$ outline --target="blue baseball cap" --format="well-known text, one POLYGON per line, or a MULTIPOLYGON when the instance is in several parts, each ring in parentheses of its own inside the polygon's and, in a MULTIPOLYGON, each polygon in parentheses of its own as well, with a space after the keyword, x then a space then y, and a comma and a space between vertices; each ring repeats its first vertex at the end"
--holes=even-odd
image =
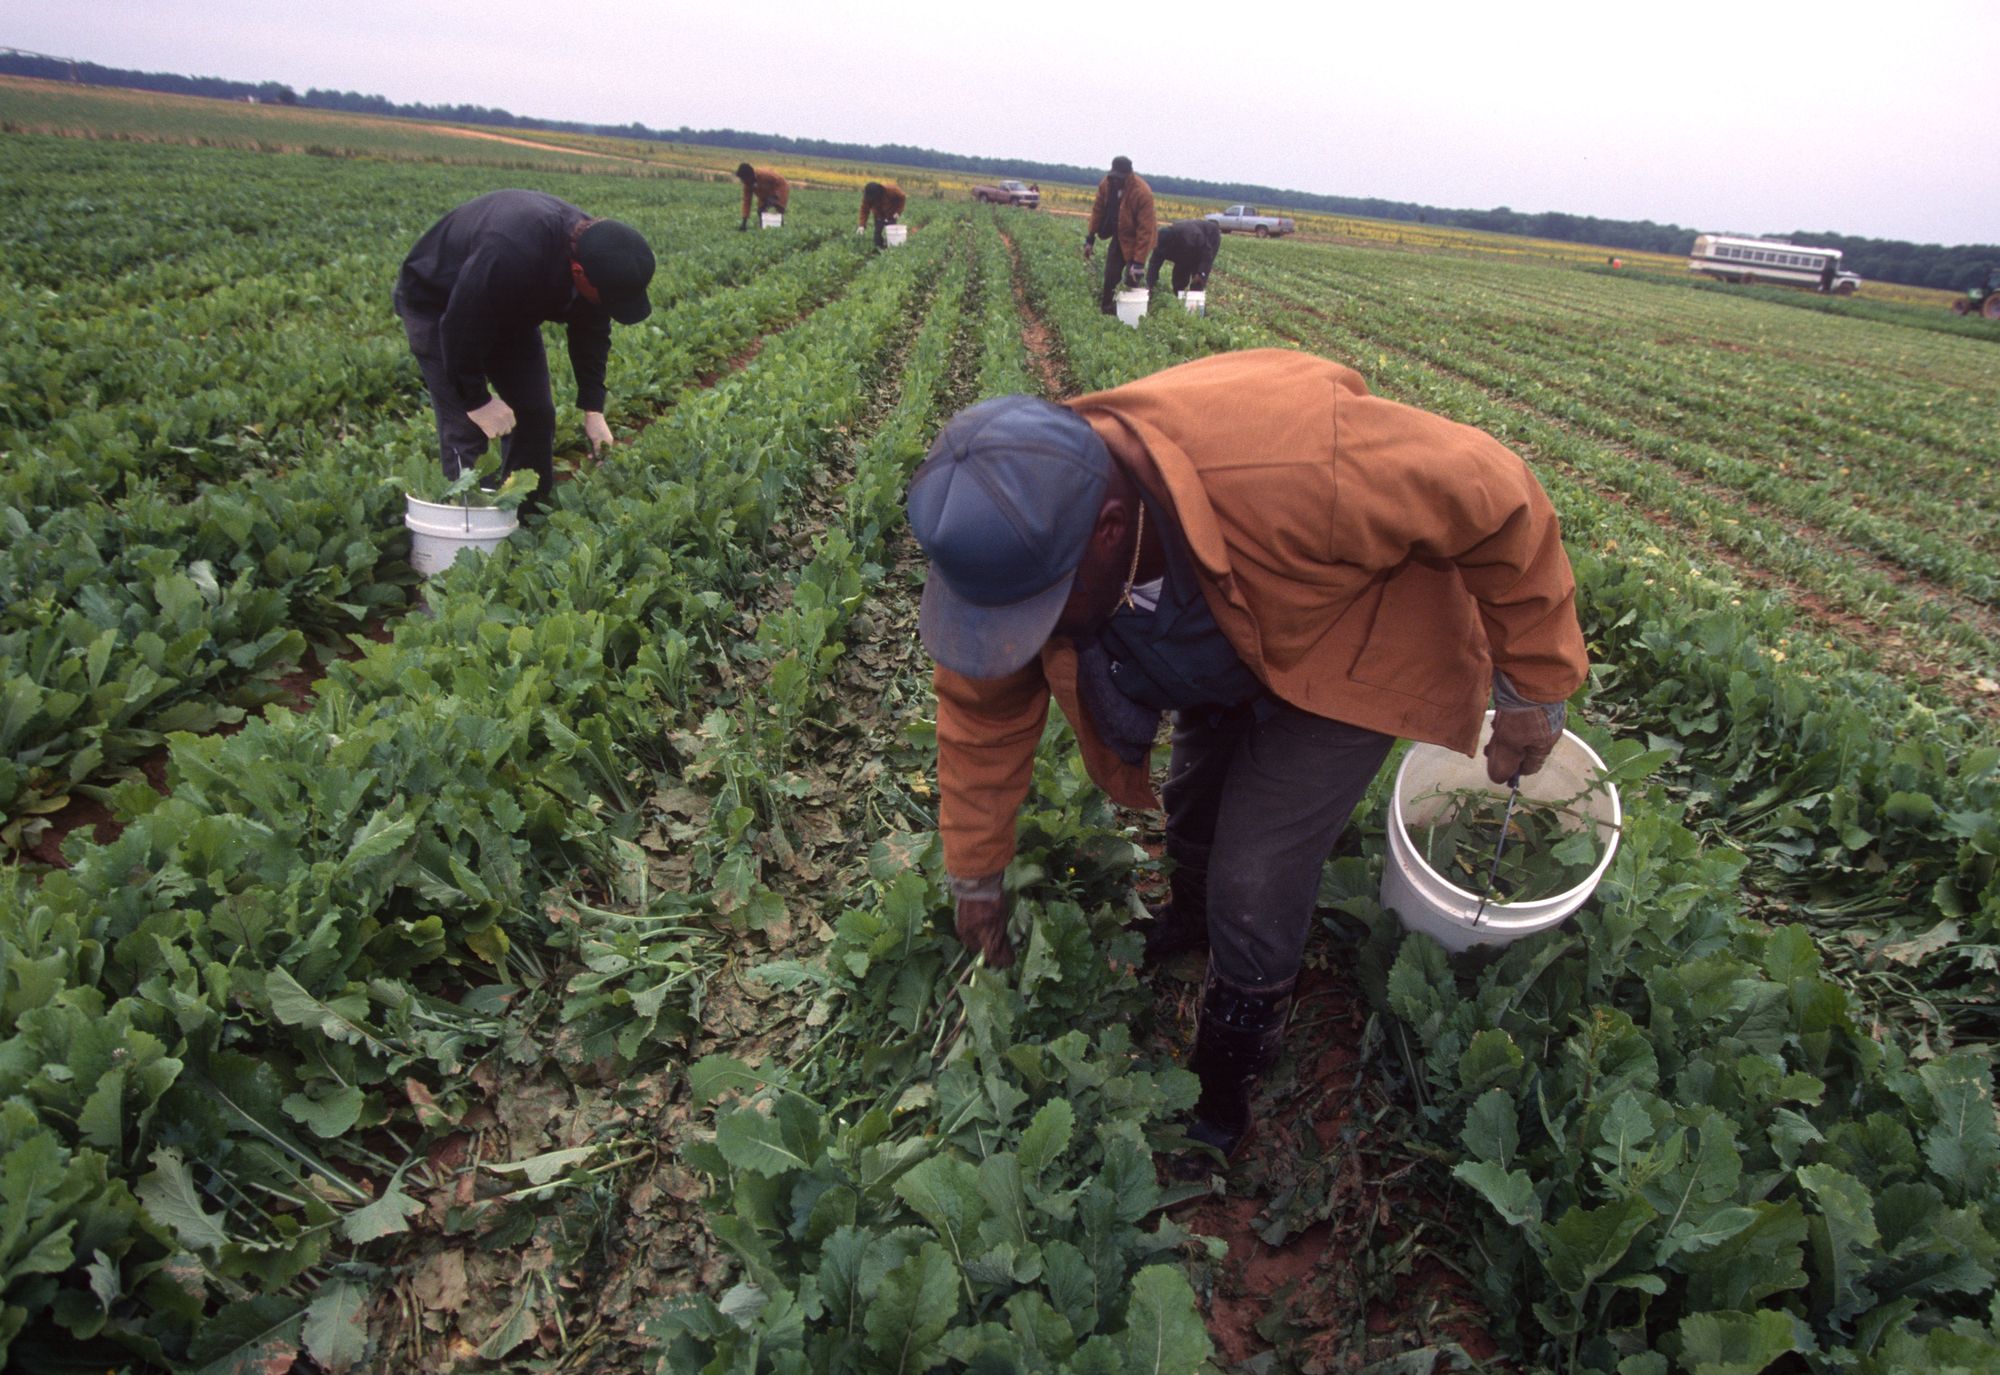
POLYGON ((910 483, 906 502, 912 530, 931 562, 918 619, 922 641, 937 663, 972 678, 993 678, 1015 671, 1037 656, 1062 613, 1109 483, 1112 458, 1087 421, 1040 397, 1016 395, 987 400, 962 411, 943 428, 910 483))

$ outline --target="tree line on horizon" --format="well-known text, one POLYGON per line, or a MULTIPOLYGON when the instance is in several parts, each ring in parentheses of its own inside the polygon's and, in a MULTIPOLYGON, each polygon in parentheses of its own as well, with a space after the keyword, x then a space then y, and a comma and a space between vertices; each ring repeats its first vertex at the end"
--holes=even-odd
MULTIPOLYGON (((310 88, 302 95, 285 84, 140 72, 28 54, 0 54, 0 73, 230 100, 247 100, 380 116, 561 132, 889 164, 976 175, 1093 184, 1103 169, 1014 158, 975 157, 901 144, 863 144, 724 129, 654 129, 638 123, 611 125, 523 116, 486 106, 397 103, 378 95, 310 88)), ((1141 171, 1155 191, 1173 196, 1455 228, 1674 255, 1690 253, 1697 230, 1676 225, 1557 212, 1520 212, 1505 206, 1484 210, 1443 208, 1378 198, 1341 196, 1141 171)), ((2000 265, 2000 244, 1940 245, 1846 235, 1830 230, 1796 230, 1782 234, 1751 234, 1842 250, 1844 267, 1870 280, 1957 290, 1982 283, 1990 266, 2000 265)))

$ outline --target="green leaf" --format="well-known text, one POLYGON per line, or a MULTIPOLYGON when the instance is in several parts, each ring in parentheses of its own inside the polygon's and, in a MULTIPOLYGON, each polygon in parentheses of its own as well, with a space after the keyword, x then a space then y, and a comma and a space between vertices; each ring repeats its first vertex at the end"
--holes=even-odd
POLYGON ((711 1105, 726 1092, 744 1093, 755 1090, 767 1082, 767 1077, 734 1057, 717 1054, 703 1057, 688 1068, 688 1075, 691 1099, 696 1104, 711 1105))
POLYGON ((1632 1196, 1593 1210, 1572 1206, 1553 1227, 1542 1223, 1542 1234, 1547 1245, 1549 1272, 1560 1289, 1579 1304, 1593 1282, 1623 1259, 1634 1238, 1656 1215, 1652 1206, 1639 1196, 1632 1196))
POLYGON ((1778 1204, 1760 1203, 1751 1205, 1756 1221, 1687 1264, 1691 1308, 1745 1310, 1756 1307, 1765 1298, 1804 1286, 1803 1248, 1809 1229, 1802 1205, 1793 1197, 1778 1204))
POLYGON ((369 817, 366 823, 357 831, 341 866, 344 874, 357 874, 376 862, 392 855, 406 844, 415 834, 417 817, 407 814, 390 821, 385 811, 377 811, 369 817))
POLYGON ((369 1346, 365 1312, 370 1293, 368 1286, 350 1279, 334 1278, 322 1287, 306 1311, 303 1329, 303 1341, 307 1352, 333 1375, 338 1375, 359 1365, 365 1360, 369 1346))
POLYGON ((351 1242, 362 1244, 409 1230, 409 1218, 421 1213, 423 1205, 402 1191, 399 1182, 393 1180, 378 1199, 344 1215, 341 1221, 341 1233, 351 1242))
POLYGON ((1819 1213, 1811 1221, 1816 1263, 1815 1295, 1818 1307, 1835 1321, 1843 1323, 1872 1304, 1873 1295, 1864 1282, 1880 1239, 1869 1193, 1859 1181, 1830 1165, 1812 1165, 1796 1172, 1800 1185, 1815 1197, 1819 1213))
POLYGON ((1956 1197, 1967 1201, 1983 1197, 2000 1165, 2000 1128, 1996 1128, 1990 1071, 1968 1056, 1951 1056, 1923 1066, 1918 1073, 1931 1098, 1936 1122, 1923 1136, 1923 1154, 1932 1171, 1950 1186, 1956 1197))
POLYGON ((582 1146, 542 1153, 516 1161, 487 1163, 486 1168, 502 1174, 518 1174, 523 1176, 531 1186, 541 1186, 549 1183, 590 1158, 596 1151, 595 1146, 582 1146))
POLYGON ((1513 1099, 1505 1090, 1494 1088, 1481 1095, 1469 1111, 1460 1140, 1477 1160, 1492 1162, 1503 1167, 1510 1165, 1519 1144, 1517 1110, 1513 1099))
POLYGON ((1517 1226, 1539 1221, 1542 1216, 1542 1205, 1536 1194, 1531 1178, 1525 1170, 1508 1170, 1495 1161, 1482 1160, 1460 1163, 1453 1168, 1453 1177, 1478 1191, 1509 1225, 1517 1226))
POLYGON ((928 1222, 950 1249, 955 1263, 962 1268, 973 1249, 973 1234, 986 1212, 977 1168, 953 1155, 930 1156, 894 1181, 893 1191, 928 1222))
POLYGON ((366 994, 358 991, 344 995, 329 1002, 315 997, 282 967, 274 967, 265 975, 265 992, 271 1003, 272 1014, 285 1024, 315 1030, 337 1042, 365 1045, 377 1053, 386 1055, 390 1049, 375 1037, 365 1024, 368 1005, 366 994))
POLYGON ((730 1165, 776 1178, 790 1172, 810 1168, 810 1163, 784 1141, 782 1127, 775 1117, 768 1115, 752 1105, 734 1109, 718 1117, 716 1131, 716 1144, 730 1165))
POLYGON ((284 1112, 295 1120, 307 1126, 319 1137, 329 1139, 345 1135, 357 1122, 365 1102, 365 1093, 355 1085, 346 1085, 323 1098, 315 1099, 299 1093, 288 1095, 283 1102, 284 1112))
POLYGON ((1653 1133, 1653 1123, 1637 1092, 1627 1091, 1614 1098, 1600 1123, 1599 1131, 1604 1144, 1594 1152, 1598 1159, 1622 1172, 1629 1168, 1653 1133))
POLYGON ((1678 1325, 1682 1343, 1679 1361, 1687 1375, 1756 1375, 1780 1357, 1800 1349, 1794 1319, 1786 1312, 1769 1310, 1754 1312, 1709 1312, 1689 1315, 1678 1325))
POLYGON ((1493 1085, 1511 1085, 1517 1083, 1524 1063, 1524 1054, 1505 1030, 1487 1028, 1475 1034, 1460 1061, 1458 1070, 1461 1088, 1468 1093, 1493 1085))
POLYGON ((196 1250, 219 1251, 229 1240, 217 1216, 209 1214, 202 1204, 202 1197, 177 1149, 163 1146, 152 1153, 153 1170, 139 1180, 133 1191, 154 1219, 170 1228, 182 1244, 196 1250))
POLYGON ((1133 1279, 1126 1314, 1126 1326, 1117 1344, 1123 1357, 1122 1369, 1130 1375, 1194 1375, 1212 1355, 1213 1348, 1186 1277, 1178 1267, 1155 1265, 1142 1268, 1133 1279))
POLYGON ((869 1346, 884 1362, 891 1375, 911 1375, 928 1370, 935 1359, 937 1341, 958 1313, 958 1272, 941 1246, 927 1242, 916 1256, 887 1273, 864 1319, 869 1346))
POLYGON ((1706 1210, 1684 1222, 1665 1236, 1655 1254, 1655 1264, 1661 1264, 1682 1251, 1697 1252, 1716 1246, 1741 1232, 1757 1220, 1757 1214, 1749 1207, 1729 1206, 1706 1210))
POLYGON ((1023 1133, 1016 1153, 1023 1175, 1031 1182, 1038 1181, 1045 1170, 1068 1146, 1073 1132, 1075 1113, 1067 1099, 1053 1099, 1039 1108, 1023 1133))
POLYGON ((294 1300, 269 1295, 228 1305, 202 1325, 189 1350, 187 1361, 178 1367, 195 1375, 262 1375, 291 1369, 299 1350, 304 1312, 303 1306, 294 1300))

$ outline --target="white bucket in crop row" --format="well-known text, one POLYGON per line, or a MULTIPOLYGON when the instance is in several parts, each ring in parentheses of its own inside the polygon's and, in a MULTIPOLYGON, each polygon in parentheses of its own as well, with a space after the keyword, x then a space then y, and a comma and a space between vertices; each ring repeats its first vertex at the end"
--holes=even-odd
POLYGON ((1180 299, 1188 313, 1199 316, 1205 316, 1206 308, 1206 290, 1188 290, 1180 293, 1180 299))
POLYGON ((1136 328, 1140 320, 1146 315, 1151 294, 1143 288, 1137 289, 1120 288, 1115 293, 1115 306, 1117 317, 1121 323, 1136 328))
MULTIPOLYGON (((1615 786, 1600 781, 1582 801, 1582 809, 1598 824, 1604 850, 1590 875, 1573 889, 1547 898, 1516 903, 1488 902, 1481 912, 1479 895, 1458 887, 1428 866, 1410 832, 1428 822, 1448 801, 1437 793, 1481 787, 1504 797, 1508 789, 1488 779, 1483 751, 1493 727, 1490 712, 1473 759, 1436 745, 1415 744, 1407 752, 1396 775, 1389 817, 1389 848, 1380 890, 1380 904, 1396 913, 1406 930, 1426 932, 1455 954, 1477 945, 1503 945, 1560 924, 1584 903, 1607 872, 1617 847, 1622 812, 1615 786)), ((1523 799, 1553 802, 1575 797, 1603 773, 1603 761, 1575 734, 1565 731, 1541 770, 1520 780, 1523 799)))
POLYGON ((884 227, 884 236, 885 244, 890 247, 901 246, 905 244, 908 234, 908 227, 900 224, 892 224, 884 227))
POLYGON ((761 211, 759 216, 761 229, 772 229, 782 227, 784 217, 782 212, 768 211, 761 211))
POLYGON ((405 524, 411 535, 410 565, 426 578, 448 569, 461 553, 471 548, 490 553, 518 527, 514 512, 506 509, 439 504, 406 496, 405 524))

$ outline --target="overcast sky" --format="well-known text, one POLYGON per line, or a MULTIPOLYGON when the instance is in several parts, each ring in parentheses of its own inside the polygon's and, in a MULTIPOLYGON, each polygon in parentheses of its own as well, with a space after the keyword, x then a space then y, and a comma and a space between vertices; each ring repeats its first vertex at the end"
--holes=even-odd
POLYGON ((2000 176, 1993 159, 2000 122, 2000 4, 1971 0, 1765 5, 1689 0, 1643 7, 1610 3, 1402 3, 1094 4, 1032 0, 829 3, 825 0, 536 0, 0 0, 0 44, 128 68, 379 93, 399 102, 476 103, 527 115, 659 127, 717 127, 1100 166, 1124 152, 1139 170, 1453 207, 1553 210, 1755 233, 1819 230, 1941 243, 2000 242, 2000 176))

